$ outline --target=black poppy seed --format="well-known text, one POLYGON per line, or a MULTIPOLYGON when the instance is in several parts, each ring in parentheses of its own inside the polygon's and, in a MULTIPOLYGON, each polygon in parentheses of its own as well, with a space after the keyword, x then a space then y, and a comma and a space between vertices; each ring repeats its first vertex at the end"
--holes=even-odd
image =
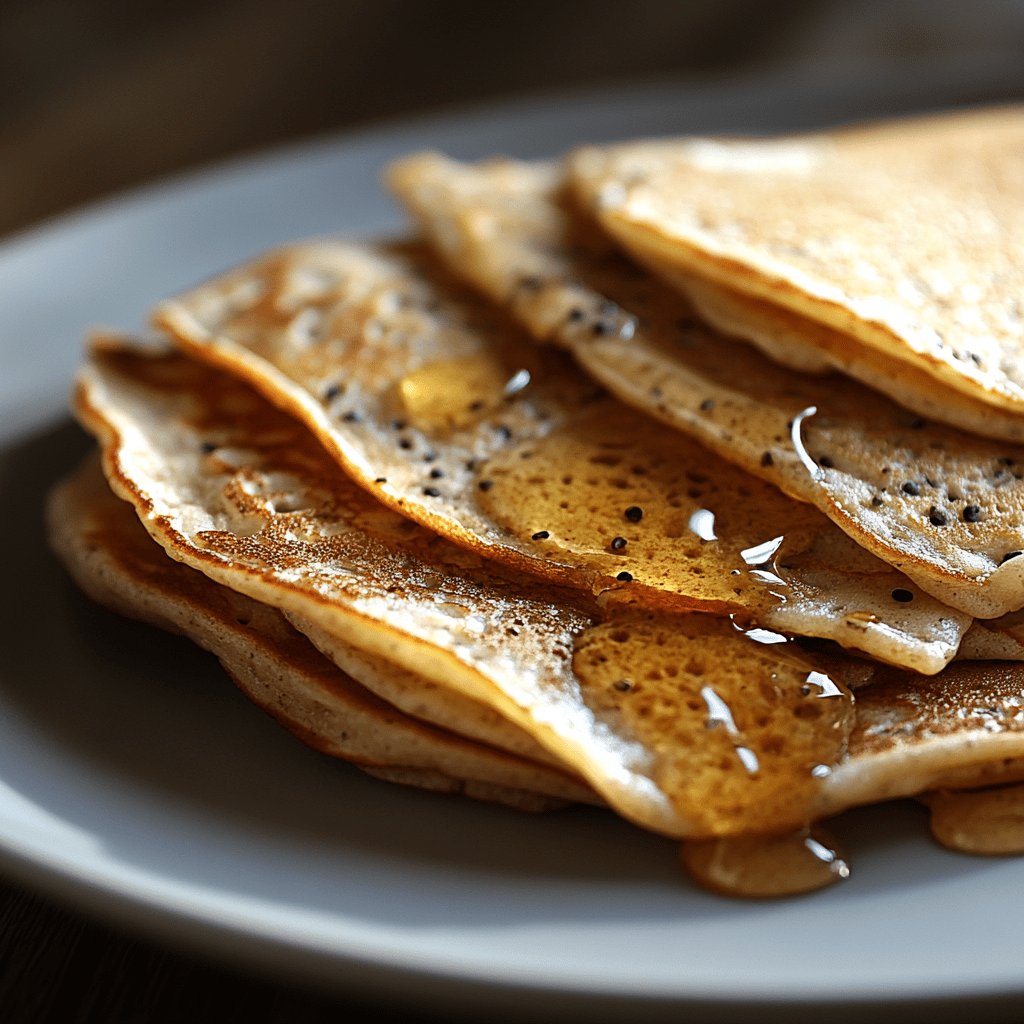
POLYGON ((342 386, 335 384, 327 388, 324 393, 323 399, 326 403, 332 401, 342 393, 342 386))
POLYGON ((598 320, 594 322, 591 328, 591 333, 595 336, 603 336, 611 333, 611 326, 605 321, 598 320))
POLYGON ((548 539, 550 535, 549 531, 545 530, 535 532, 532 536, 531 539, 535 541, 548 539))
POLYGON ((206 454, 210 454, 217 449, 217 445, 212 442, 203 442, 201 445, 201 451, 206 454))
POLYGON ((828 455, 822 455, 818 460, 819 466, 826 468, 833 468, 834 464, 833 460, 828 455))
POLYGON ((616 577, 617 580, 623 582, 631 582, 633 578, 632 574, 626 571, 622 571, 617 574, 616 577))
POLYGON ((613 685, 613 688, 621 692, 627 692, 631 690, 633 686, 632 682, 626 679, 616 681, 613 685))
POLYGON ((468 406, 469 411, 473 412, 477 412, 481 410, 484 406, 484 402, 478 399, 471 402, 468 406))
POLYGON ((883 503, 882 499, 877 495, 872 497, 871 504, 876 507, 881 506, 883 503))
POLYGON ((932 506, 929 511, 929 522, 935 526, 943 526, 947 525, 948 519, 947 514, 942 510, 934 506, 932 506))
POLYGON ((429 476, 433 479, 438 479, 443 478, 445 474, 443 470, 435 467, 436 468, 431 469, 429 476))
POLYGON ((650 394, 652 398, 659 399, 663 396, 663 391, 661 387, 657 386, 653 386, 650 390, 650 394))
POLYGON ((627 520, 636 523, 640 521, 643 517, 643 510, 638 506, 633 505, 624 510, 624 515, 627 520))
POLYGON ((891 467, 887 466, 886 466, 882 468, 881 472, 884 474, 889 474, 891 471, 891 467))
POLYGON ((901 603, 906 603, 912 601, 914 597, 913 593, 907 589, 897 588, 892 591, 891 594, 892 599, 901 603))
POLYGON ((511 429, 505 425, 499 425, 496 429, 496 433, 506 441, 511 439, 512 435, 511 429))
POLYGON ((404 450, 408 450, 412 448, 412 441, 406 438, 404 438, 399 441, 399 447, 404 450))
POLYGON ((1014 558, 1021 556, 1024 552, 1020 550, 1015 550, 1007 553, 1002 557, 999 564, 1003 564, 1008 561, 1014 558))
POLYGON ((438 456, 436 452, 431 451, 423 454, 423 461, 429 463, 433 462, 437 460, 438 456))
POLYGON ((981 510, 979 506, 975 505, 968 505, 963 509, 962 513, 963 521, 971 523, 979 522, 981 518, 981 510))
POLYGON ((572 322, 578 322, 584 318, 584 313, 582 309, 578 308, 571 308, 567 315, 567 319, 572 322))
POLYGON ((490 490, 494 484, 494 480, 483 480, 478 483, 478 489, 485 492, 490 490))
POLYGON ((771 452, 766 451, 761 455, 760 463, 762 467, 771 467, 775 463, 771 452))
POLYGON ((398 431, 404 430, 407 426, 407 422, 402 419, 396 419, 392 421, 392 428, 398 431))
POLYGON ((612 539, 610 546, 613 551, 620 551, 625 548, 627 544, 627 540, 621 536, 617 536, 612 539))
POLYGON ((509 627, 507 630, 508 633, 513 636, 519 636, 519 631, 513 627, 509 627))
POLYGON ((926 483, 930 487, 934 488, 937 486, 935 482, 930 477, 926 475, 924 478, 926 483))
POLYGON ((465 462, 465 468, 469 471, 475 470, 476 466, 476 459, 470 459, 465 462))
POLYGON ((349 411, 344 414, 342 418, 345 422, 354 423, 359 422, 360 420, 359 414, 353 411, 349 411))
POLYGON ((382 484, 387 482, 387 477, 378 477, 373 481, 377 484, 382 484))
POLYGON ((709 398, 702 401, 699 407, 701 411, 709 411, 715 408, 715 401, 709 398))
POLYGON ((920 489, 917 483, 910 481, 906 481, 901 488, 902 492, 908 495, 915 496, 920 496, 920 489))
POLYGON ((439 489, 435 487, 427 487, 423 489, 424 495, 431 497, 438 497, 442 494, 439 489))

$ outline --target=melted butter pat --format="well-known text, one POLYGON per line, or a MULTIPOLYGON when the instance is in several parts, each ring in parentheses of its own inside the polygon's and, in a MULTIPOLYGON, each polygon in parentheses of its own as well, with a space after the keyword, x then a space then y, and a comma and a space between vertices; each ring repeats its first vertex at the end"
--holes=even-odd
POLYGON ((681 861, 692 878, 704 887, 729 896, 751 898, 768 898, 788 896, 815 891, 845 879, 851 875, 847 860, 839 851, 835 842, 820 829, 795 831, 781 836, 750 836, 684 842, 681 851, 681 861))
POLYGON ((488 355, 481 354, 457 359, 436 361, 419 368, 404 377, 398 384, 399 396, 406 414, 420 427, 455 428, 466 426, 478 420, 480 416, 500 405, 505 398, 528 386, 530 379, 527 371, 509 372, 500 360, 488 355))
POLYGON ((941 845, 959 852, 984 855, 1024 854, 1024 785, 1012 785, 975 791, 937 791, 926 795, 923 799, 930 809, 932 835, 941 845))

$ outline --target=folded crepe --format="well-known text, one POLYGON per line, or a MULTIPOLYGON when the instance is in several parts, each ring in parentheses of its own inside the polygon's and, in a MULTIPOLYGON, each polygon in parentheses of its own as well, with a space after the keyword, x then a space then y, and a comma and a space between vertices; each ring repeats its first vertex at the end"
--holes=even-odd
POLYGON ((604 610, 581 592, 537 581, 483 560, 385 508, 351 482, 308 432, 235 380, 178 355, 140 352, 108 342, 97 349, 81 375, 76 404, 80 418, 100 439, 105 473, 114 491, 133 504, 152 537, 176 559, 240 593, 309 622, 346 644, 488 705, 533 737, 626 817, 657 832, 688 838, 784 832, 851 805, 951 785, 961 786, 1020 778, 1024 755, 1024 668, 1011 664, 961 663, 931 678, 804 650, 794 643, 761 643, 725 619, 615 607, 604 610))
POLYGON ((907 119, 775 139, 700 138, 642 141, 580 151, 571 160, 571 174, 579 194, 610 233, 638 258, 686 292, 710 319, 792 363, 837 367, 883 391, 907 407, 965 429, 1009 440, 1022 441, 1024 325, 1024 205, 1024 106, 1011 106, 907 119))
MULTIPOLYGON (((391 781, 503 803, 522 810, 537 811, 563 806, 567 802, 598 802, 592 792, 566 772, 464 738, 458 732, 465 718, 452 706, 445 728, 436 728, 402 713, 348 676, 327 659, 276 610, 211 581, 206 576, 170 558, 145 532, 131 506, 113 496, 93 455, 74 475, 51 491, 47 511, 51 544, 82 591, 114 611, 183 635, 215 654, 243 694, 310 746, 391 781)), ((387 662, 376 659, 377 675, 388 674, 387 662)))
POLYGON ((158 306, 154 320, 191 356, 228 369, 305 422, 353 479, 390 507, 490 559, 617 601, 655 608, 734 614, 748 626, 836 641, 885 661, 926 672, 935 672, 955 656, 971 616, 945 606, 844 535, 818 512, 713 456, 699 444, 607 395, 558 351, 537 349, 500 309, 443 273, 424 246, 317 241, 271 253, 158 306))
MULTIPOLYGON (((815 377, 781 366, 703 325, 686 299, 629 263, 567 196, 562 167, 502 160, 467 166, 434 154, 420 154, 401 160, 389 170, 389 181, 449 266, 512 314, 535 338, 568 348, 587 371, 625 401, 699 440, 720 455, 819 510, 868 551, 903 572, 929 594, 952 607, 981 618, 994 618, 1019 609, 1024 599, 1024 507, 1024 447, 981 437, 925 420, 878 393, 835 375, 815 377)), ((985 637, 989 655, 1007 658, 1019 638, 1002 640, 985 637)))

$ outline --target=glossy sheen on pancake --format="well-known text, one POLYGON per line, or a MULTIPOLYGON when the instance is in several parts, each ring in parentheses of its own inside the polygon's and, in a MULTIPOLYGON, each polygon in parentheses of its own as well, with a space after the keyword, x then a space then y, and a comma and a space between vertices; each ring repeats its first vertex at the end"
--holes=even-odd
POLYGON ((78 413, 103 441, 105 472, 117 491, 133 502, 151 534, 179 559, 247 594, 311 618, 350 643, 493 705, 576 768, 619 812, 650 829, 685 837, 783 831, 846 806, 938 785, 975 785, 1018 776, 1024 756, 1024 666, 993 663, 955 666, 929 679, 887 668, 876 685, 871 663, 808 654, 792 644, 750 639, 727 622, 706 615, 672 616, 621 609, 602 622, 576 593, 517 580, 375 504, 348 480, 301 429, 233 381, 180 358, 151 358, 107 350, 82 372, 78 413))
POLYGON ((581 153, 573 167, 608 231, 652 265, 667 264, 784 307, 845 334, 850 348, 871 347, 983 403, 1024 413, 1024 306, 1024 106, 946 114, 779 139, 686 139, 631 143, 581 153))
POLYGON ((438 537, 380 505, 350 481, 308 433, 237 381, 179 356, 151 357, 111 350, 95 354, 80 376, 78 415, 101 439, 106 474, 116 492, 134 503, 149 532, 175 557, 236 590, 312 621, 349 644, 488 704, 533 736, 580 774, 620 813, 653 830, 681 836, 775 829, 804 819, 821 786, 815 770, 840 758, 852 719, 852 700, 843 680, 858 685, 871 675, 871 664, 806 655, 794 643, 758 643, 726 621, 706 615, 664 616, 623 610, 605 622, 587 595, 518 577, 438 537))
POLYGON ((586 370, 626 401, 644 409, 802 501, 815 505, 866 549, 906 574, 933 596, 966 613, 990 619, 1024 604, 1024 561, 1009 556, 1024 549, 1024 447, 980 438, 924 420, 845 377, 798 374, 701 325, 684 299, 619 256, 612 245, 564 203, 556 169, 504 160, 472 167, 427 154, 402 160, 392 171, 389 180, 451 264, 513 313, 536 338, 569 348, 586 370))
POLYGON ((570 360, 553 350, 538 350, 490 304, 431 268, 419 249, 322 242, 282 250, 164 305, 156 318, 192 354, 250 380, 272 400, 300 416, 359 484, 408 516, 487 556, 616 600, 658 607, 733 613, 780 632, 828 638, 888 661, 928 672, 937 671, 953 656, 969 618, 944 608, 850 542, 819 514, 712 456, 697 443, 602 393, 570 360), (901 604, 891 593, 909 587, 913 601, 901 604), (309 281, 319 281, 322 292, 311 296, 309 281))
POLYGON ((462 739, 449 729, 435 729, 407 717, 367 691, 326 659, 274 609, 214 583, 203 575, 173 560, 145 533, 130 505, 113 496, 93 456, 73 476, 53 490, 47 508, 51 543, 75 581, 92 598, 118 612, 183 635, 215 654, 242 692, 308 745, 377 773, 399 769, 408 784, 502 802, 524 810, 542 810, 571 801, 596 801, 592 793, 566 774, 462 739))

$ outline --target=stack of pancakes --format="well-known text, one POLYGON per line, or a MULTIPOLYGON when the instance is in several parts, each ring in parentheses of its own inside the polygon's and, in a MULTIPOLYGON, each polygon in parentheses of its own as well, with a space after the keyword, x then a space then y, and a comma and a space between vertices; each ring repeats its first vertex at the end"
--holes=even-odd
POLYGON ((387 779, 538 810, 574 802, 602 803, 642 827, 683 840, 690 872, 719 889, 758 895, 816 887, 848 873, 816 823, 849 806, 916 794, 930 800, 935 831, 950 844, 984 850, 1023 848, 1021 835, 998 828, 1024 774, 1024 451, 1024 110, 1006 108, 775 140, 665 139, 571 152, 557 162, 460 164, 439 154, 415 154, 388 168, 387 181, 417 227, 408 240, 314 240, 269 253, 156 307, 154 339, 95 338, 77 384, 74 409, 101 449, 50 501, 52 543, 82 587, 108 606, 187 635, 217 654, 240 688, 308 743, 387 779))

